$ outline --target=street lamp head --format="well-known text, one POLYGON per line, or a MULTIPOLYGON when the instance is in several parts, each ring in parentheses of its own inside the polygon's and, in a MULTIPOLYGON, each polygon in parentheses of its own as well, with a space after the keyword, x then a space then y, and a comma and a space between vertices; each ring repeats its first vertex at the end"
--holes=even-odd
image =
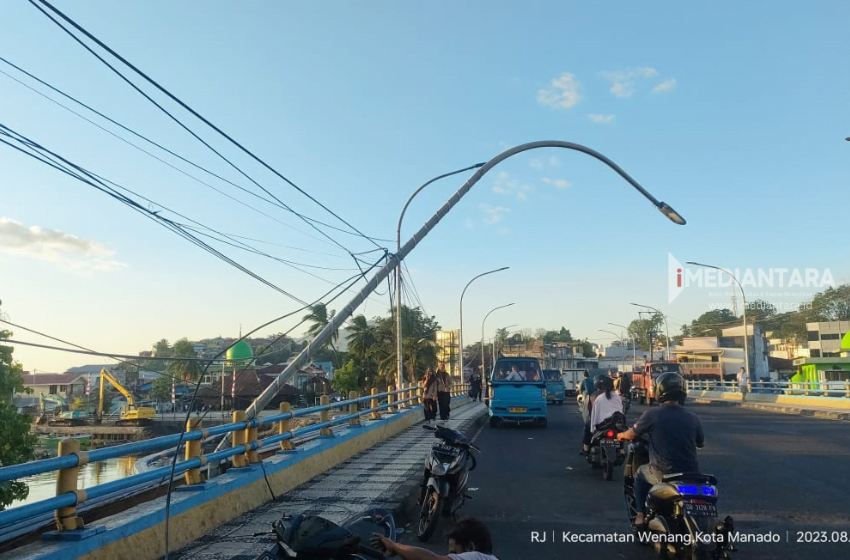
POLYGON ((660 212, 673 222, 678 225, 685 225, 686 221, 683 217, 667 204, 663 202, 659 202, 657 206, 660 212))

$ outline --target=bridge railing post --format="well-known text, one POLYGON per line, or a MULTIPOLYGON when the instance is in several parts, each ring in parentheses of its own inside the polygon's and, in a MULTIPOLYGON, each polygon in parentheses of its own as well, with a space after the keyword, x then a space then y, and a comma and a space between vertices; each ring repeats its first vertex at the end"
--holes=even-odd
POLYGON ((417 398, 416 403, 420 406, 424 404, 424 389, 421 385, 417 385, 415 390, 417 398))
POLYGON ((850 381, 846 380, 845 381, 845 398, 850 398, 850 381))
MULTIPOLYGON (((278 432, 280 436, 291 431, 292 421, 291 417, 283 420, 281 420, 278 425, 278 432)), ((291 439, 287 439, 280 442, 280 447, 281 451, 290 451, 296 449, 291 439)), ((279 406, 279 413, 291 413, 291 404, 288 402, 281 402, 279 406)))
MULTIPOLYGON (((185 446, 185 459, 190 460, 196 458, 201 457, 202 467, 206 460, 201 455, 201 439, 188 441, 185 446)), ((200 467, 187 470, 184 474, 184 478, 186 485, 192 485, 201 484, 203 480, 200 467)), ((195 417, 188 420, 186 426, 186 432, 190 432, 199 429, 201 425, 201 417, 195 417)))
POLYGON ((370 407, 372 410, 370 417, 371 419, 376 420, 381 418, 381 412, 376 410, 379 405, 378 399, 374 397, 379 391, 375 388, 371 388, 371 394, 373 397, 370 401, 370 407))
MULTIPOLYGON (((235 430, 232 434, 232 446, 235 447, 247 444, 247 430, 235 430)), ((237 468, 246 467, 248 464, 247 453, 232 456, 233 467, 237 468)), ((246 412, 242 410, 237 410, 232 413, 232 419, 234 423, 241 422, 245 422, 247 418, 246 412)))
POLYGON ((392 405, 395 401, 396 403, 395 395, 391 393, 394 389, 394 386, 387 386, 387 392, 392 394, 388 394, 387 398, 387 402, 390 406, 388 407, 387 411, 393 413, 397 411, 396 407, 392 405))
MULTIPOLYGON (((320 412, 320 423, 330 422, 330 409, 325 409, 320 412)), ((332 429, 330 427, 320 428, 320 436, 329 436, 333 435, 332 429)), ((320 398, 320 406, 326 406, 330 404, 330 397, 327 395, 322 395, 320 398)))
POLYGON ((397 394, 397 401, 399 404, 399 410, 405 409, 408 407, 408 403, 404 402, 405 397, 406 393, 407 384, 401 384, 399 388, 401 392, 397 394))
MULTIPOLYGON (((357 414, 359 411, 359 403, 356 402, 349 405, 349 415, 357 414)), ((353 390, 349 392, 348 397, 349 400, 354 400, 359 397, 359 393, 353 390)), ((355 426, 359 426, 360 424, 359 415, 358 417, 352 418, 349 422, 350 425, 355 426)))
POLYGON ((58 456, 65 456, 75 454, 79 457, 77 466, 59 470, 57 474, 56 491, 57 496, 71 492, 77 494, 77 501, 75 505, 56 509, 54 514, 55 524, 58 531, 80 530, 84 528, 84 521, 77 515, 77 504, 84 502, 86 498, 86 491, 77 489, 79 466, 83 465, 88 463, 88 452, 80 452, 80 444, 78 440, 73 438, 67 438, 60 441, 58 445, 58 456))

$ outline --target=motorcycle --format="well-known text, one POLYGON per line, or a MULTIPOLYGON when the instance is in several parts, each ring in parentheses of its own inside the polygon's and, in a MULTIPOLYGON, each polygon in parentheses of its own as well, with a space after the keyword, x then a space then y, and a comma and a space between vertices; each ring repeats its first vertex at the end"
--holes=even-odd
POLYGON ((454 516, 467 499, 472 499, 466 492, 469 472, 475 469, 477 464, 471 450, 478 452, 481 450, 471 443, 466 435, 460 432, 440 425, 435 426, 423 425, 424 429, 434 431, 436 436, 442 442, 433 446, 426 460, 424 478, 419 502, 421 506, 417 537, 422 542, 427 542, 435 532, 440 516, 454 516))
POLYGON ((262 553, 256 560, 274 560, 295 558, 309 560, 351 560, 384 559, 383 550, 361 544, 372 542, 372 536, 375 532, 395 541, 397 537, 397 531, 392 514, 388 511, 380 509, 372 509, 351 517, 339 525, 321 517, 299 514, 292 516, 285 516, 272 524, 273 532, 277 538, 277 544, 272 548, 262 553))
POLYGON ((617 434, 627 430, 626 417, 617 411, 609 418, 600 423, 592 435, 589 450, 586 456, 588 462, 594 468, 600 468, 603 472, 603 479, 607 481, 612 480, 614 467, 623 464, 625 457, 622 441, 617 439, 617 434))
MULTIPOLYGON (((636 534, 636 542, 652 545, 658 558, 663 559, 684 557, 694 560, 723 560, 731 558, 731 553, 736 550, 729 537, 734 531, 733 519, 727 515, 722 522, 718 522, 717 503, 717 480, 713 475, 697 473, 675 473, 664 475, 662 482, 653 486, 648 493, 645 510, 646 530, 636 534)), ((639 467, 649 462, 646 440, 635 440, 629 445, 624 470, 624 492, 627 511, 631 525, 635 520, 637 511, 634 493, 634 480, 639 467)))

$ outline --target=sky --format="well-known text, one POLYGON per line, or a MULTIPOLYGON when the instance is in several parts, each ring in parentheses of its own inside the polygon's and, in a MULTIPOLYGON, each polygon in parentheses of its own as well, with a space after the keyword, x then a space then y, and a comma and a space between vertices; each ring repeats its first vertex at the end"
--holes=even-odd
MULTIPOLYGON (((2 0, 1 57, 225 180, 182 162, 63 98, 0 60, 0 123, 96 174, 132 191, 142 208, 210 235, 209 228, 237 237, 267 257, 196 235, 275 289, 209 253, 107 195, 0 143, 0 299, 6 320, 98 351, 136 355, 161 339, 237 336, 284 314, 290 316, 256 333, 304 332, 302 308, 349 278, 354 286, 327 306, 340 311, 395 249, 399 213, 415 190, 433 177, 488 161, 508 149, 532 141, 555 140, 580 144, 608 156, 651 194, 683 215, 688 225, 675 225, 608 166, 576 150, 542 147, 513 156, 489 170, 405 258, 405 303, 421 307, 445 328, 459 328, 461 294, 472 277, 507 266, 470 284, 463 298, 464 342, 480 340, 484 316, 498 306, 483 325, 485 339, 496 329, 559 329, 604 344, 638 315, 638 302, 667 314, 671 333, 713 306, 730 303, 725 291, 694 284, 670 301, 671 262, 698 261, 733 270, 814 269, 818 282, 786 290, 744 285, 747 296, 792 306, 828 286, 850 282, 846 223, 850 160, 850 60, 846 38, 847 2, 549 2, 164 2, 57 1, 54 5, 299 187, 293 188, 109 56, 105 58, 230 162, 205 147, 28 3, 2 0), (9 77, 73 109, 119 137, 113 136, 9 77), (172 168, 126 143, 142 146, 172 168)), ((472 175, 471 170, 430 184, 409 204, 401 230, 402 244, 412 237, 472 175)), ((13 356, 28 370, 56 372, 100 359, 17 345, 13 356)), ((369 317, 388 314, 391 303, 386 280, 354 312, 369 317)), ((14 327, 14 340, 51 344, 47 339, 14 327)))

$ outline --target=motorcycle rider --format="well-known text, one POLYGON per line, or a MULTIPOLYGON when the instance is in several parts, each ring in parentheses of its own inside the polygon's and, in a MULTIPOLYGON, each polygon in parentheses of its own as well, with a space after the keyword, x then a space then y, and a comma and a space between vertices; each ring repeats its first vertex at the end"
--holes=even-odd
POLYGON ((640 467, 636 474, 634 484, 635 505, 637 513, 634 523, 635 528, 640 529, 645 528, 645 505, 649 491, 653 485, 662 482, 663 475, 678 472, 692 473, 699 472, 697 449, 704 447, 704 434, 700 420, 694 412, 683 407, 687 394, 685 379, 677 373, 670 372, 661 375, 656 379, 655 394, 661 407, 648 409, 629 431, 617 434, 619 440, 634 440, 645 435, 649 436, 649 448, 650 462, 640 467))
POLYGON ((591 409, 590 428, 591 433, 595 431, 597 426, 617 412, 622 412, 623 403, 620 396, 614 390, 614 382, 611 378, 599 376, 596 387, 598 391, 593 401, 593 405, 591 409))
POLYGON ((471 517, 464 517, 459 520, 447 535, 448 547, 449 551, 447 555, 438 555, 426 549, 397 543, 379 534, 373 534, 371 542, 376 548, 384 550, 385 557, 398 556, 403 560, 499 560, 493 555, 492 537, 487 527, 480 521, 471 517))
MULTIPOLYGON (((594 386, 595 390, 590 395, 586 397, 587 415, 585 422, 582 451, 578 454, 586 456, 589 452, 589 448, 592 437, 592 431, 591 427, 594 413, 594 405, 599 395, 607 396, 614 388, 608 384, 614 383, 608 376, 599 374, 596 379, 594 386), (611 387, 610 391, 606 388, 611 387)), ((604 413, 606 404, 600 403, 604 410, 596 414, 604 413)), ((606 417, 602 417, 599 421, 603 420, 606 417)), ((620 407, 623 405, 620 400, 620 407)), ((616 394, 612 394, 619 399, 616 394)))

